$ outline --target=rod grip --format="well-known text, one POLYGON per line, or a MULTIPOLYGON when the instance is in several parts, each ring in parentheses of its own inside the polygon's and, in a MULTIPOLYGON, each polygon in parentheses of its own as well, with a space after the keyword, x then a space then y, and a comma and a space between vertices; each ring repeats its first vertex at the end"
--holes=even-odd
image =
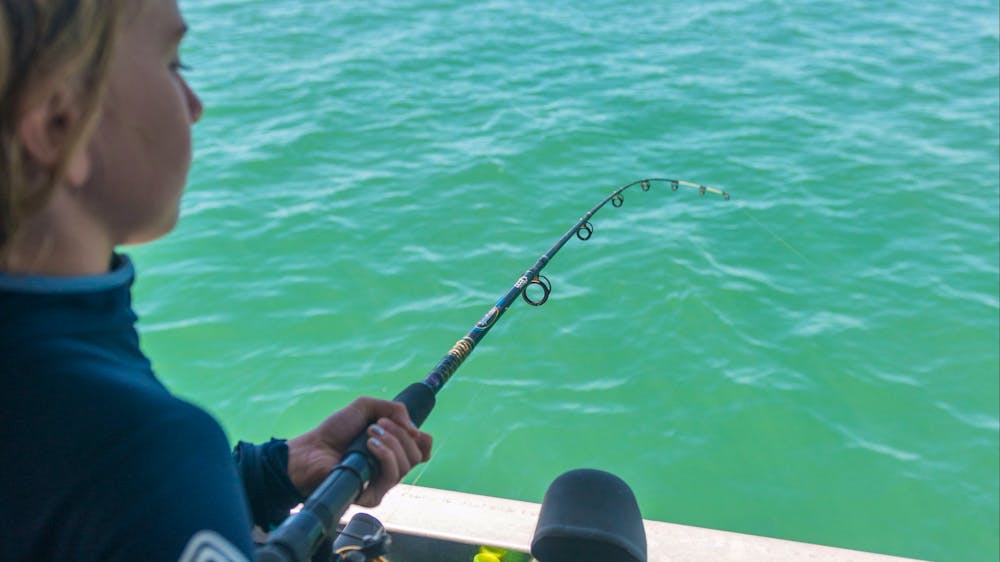
POLYGON ((407 408, 408 413, 411 419, 416 426, 420 427, 427 418, 434 407, 436 402, 436 397, 434 391, 427 385, 422 382, 416 382, 407 387, 394 398, 394 400, 403 403, 407 408))

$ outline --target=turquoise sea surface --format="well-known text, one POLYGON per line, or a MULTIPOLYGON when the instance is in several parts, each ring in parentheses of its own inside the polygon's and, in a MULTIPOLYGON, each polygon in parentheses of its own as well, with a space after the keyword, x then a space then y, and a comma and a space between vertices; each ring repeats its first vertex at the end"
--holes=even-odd
POLYGON ((196 157, 177 230, 163 241, 130 250, 138 266, 137 301, 144 346, 168 387, 216 414, 233 441, 297 435, 361 393, 388 398, 425 375, 539 256, 585 212, 620 185, 645 177, 679 178, 726 189, 732 200, 662 185, 628 190, 622 208, 606 207, 593 218, 593 238, 570 241, 545 270, 554 292, 541 309, 515 304, 445 387, 425 428, 435 436, 434 457, 405 480, 425 486, 539 502, 554 477, 578 466, 610 470, 631 484, 648 519, 936 560, 997 561, 1000 536, 1000 29, 998 0, 906 2, 751 0, 705 2, 518 0, 395 2, 188 0, 180 2, 191 30, 182 51, 207 110, 195 131, 196 157))

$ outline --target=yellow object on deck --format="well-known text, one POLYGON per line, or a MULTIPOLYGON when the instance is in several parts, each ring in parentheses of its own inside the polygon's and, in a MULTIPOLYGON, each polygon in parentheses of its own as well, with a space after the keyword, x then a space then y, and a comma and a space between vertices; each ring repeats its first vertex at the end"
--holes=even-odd
POLYGON ((496 547, 482 546, 480 548, 480 552, 475 555, 472 562, 503 562, 504 558, 507 553, 508 552, 504 549, 496 547))

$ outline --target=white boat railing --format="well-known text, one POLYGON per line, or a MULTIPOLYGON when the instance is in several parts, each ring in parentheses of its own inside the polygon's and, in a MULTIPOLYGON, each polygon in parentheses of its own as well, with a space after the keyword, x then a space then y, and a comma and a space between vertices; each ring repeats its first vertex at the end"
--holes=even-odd
MULTIPOLYGON (((366 512, 380 520, 393 537, 393 547, 388 558, 394 562, 449 562, 453 560, 471 561, 479 546, 499 547, 513 551, 503 562, 518 562, 531 559, 528 555, 541 504, 400 484, 389 492, 378 508, 368 509, 352 506, 344 516, 344 524, 357 512, 366 512)), ((785 540, 648 520, 644 520, 649 562, 719 561, 830 562, 899 562, 911 559, 785 540)))

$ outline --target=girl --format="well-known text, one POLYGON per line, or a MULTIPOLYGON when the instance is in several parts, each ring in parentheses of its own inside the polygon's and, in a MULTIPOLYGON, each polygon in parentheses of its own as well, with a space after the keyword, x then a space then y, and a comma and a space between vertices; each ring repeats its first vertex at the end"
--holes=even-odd
POLYGON ((129 293, 134 274, 130 259, 115 248, 155 240, 174 227, 191 156, 190 128, 203 113, 200 102, 179 72, 178 47, 186 29, 175 0, 0 0, 0 463, 0 560, 242 560, 252 558, 251 520, 263 526, 275 523, 325 478, 353 436, 368 429, 368 447, 381 464, 383 473, 358 500, 371 507, 416 464, 428 460, 432 438, 412 425, 401 403, 359 398, 302 436, 256 446, 241 442, 232 455, 219 423, 202 410, 171 395, 156 378, 140 348, 129 293))

